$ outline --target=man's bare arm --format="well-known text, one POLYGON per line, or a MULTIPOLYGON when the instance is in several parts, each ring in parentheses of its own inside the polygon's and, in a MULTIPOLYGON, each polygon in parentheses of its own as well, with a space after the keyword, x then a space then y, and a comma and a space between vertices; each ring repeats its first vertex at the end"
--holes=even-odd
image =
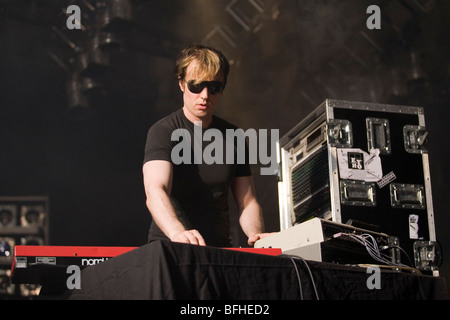
POLYGON ((143 167, 143 173, 144 185, 146 196, 146 205, 151 214, 154 221, 169 239, 175 242, 179 242, 202 245, 205 245, 205 241, 197 230, 187 230, 178 218, 174 208, 170 199, 170 195, 172 183, 173 168, 171 162, 160 160, 153 160, 145 163, 143 167))
POLYGON ((245 177, 236 177, 233 182, 232 187, 233 194, 240 213, 239 223, 243 231, 248 236, 248 244, 252 245, 259 239, 264 236, 264 223, 262 209, 256 197, 256 195, 253 180, 251 176, 245 177))

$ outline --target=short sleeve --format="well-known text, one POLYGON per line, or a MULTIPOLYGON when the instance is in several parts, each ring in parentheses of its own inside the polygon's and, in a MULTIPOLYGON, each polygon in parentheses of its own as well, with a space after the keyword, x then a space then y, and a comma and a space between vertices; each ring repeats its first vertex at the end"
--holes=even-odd
POLYGON ((153 160, 165 160, 171 162, 171 151, 173 146, 173 142, 171 140, 171 129, 164 125, 160 122, 156 122, 148 131, 147 138, 145 148, 144 159, 144 163, 153 160))

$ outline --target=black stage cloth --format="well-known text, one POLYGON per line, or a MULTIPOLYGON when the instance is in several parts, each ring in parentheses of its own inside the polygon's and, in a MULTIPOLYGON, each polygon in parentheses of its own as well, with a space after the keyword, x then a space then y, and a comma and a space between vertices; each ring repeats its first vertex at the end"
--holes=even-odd
POLYGON ((423 300, 428 299, 449 300, 445 278, 420 275, 407 272, 386 271, 382 270, 380 276, 381 284, 380 289, 369 289, 367 285, 368 278, 372 275, 366 268, 303 260, 287 256, 272 256, 163 241, 155 241, 97 265, 84 268, 81 273, 81 289, 73 289, 66 295, 69 299, 80 300, 94 299, 121 300, 253 300, 332 300, 423 300))

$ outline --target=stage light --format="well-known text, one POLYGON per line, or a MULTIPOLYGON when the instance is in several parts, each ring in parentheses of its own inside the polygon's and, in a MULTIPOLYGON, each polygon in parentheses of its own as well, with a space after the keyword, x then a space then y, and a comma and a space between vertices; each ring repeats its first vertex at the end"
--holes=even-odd
POLYGON ((8 237, 0 237, 0 258, 4 258, 3 259, 12 257, 15 244, 15 242, 14 238, 8 237))
POLYGON ((124 43, 123 38, 120 36, 114 33, 108 32, 101 32, 98 34, 99 40, 99 48, 105 52, 119 51, 123 49, 124 43))
POLYGON ((98 1, 96 4, 96 13, 97 27, 101 30, 106 32, 119 33, 124 33, 128 32, 134 28, 135 24, 132 19, 133 19, 133 9, 132 5, 131 0, 105 0, 103 1, 98 1))
POLYGON ((49 243, 49 228, 48 223, 49 219, 48 212, 48 198, 44 196, 5 196, 0 198, 0 295, 11 296, 33 297, 38 294, 40 289, 35 286, 21 288, 9 285, 9 276, 4 270, 10 270, 13 262, 14 250, 17 245, 40 246, 45 245, 49 243))
POLYGON ((26 236, 20 238, 20 243, 21 245, 36 246, 44 245, 44 241, 41 237, 33 236, 26 236))
POLYGON ((107 73, 110 66, 110 62, 109 55, 102 50, 102 44, 103 46, 102 38, 98 32, 97 32, 89 36, 82 51, 78 54, 77 59, 77 64, 75 72, 81 77, 87 77, 95 79, 100 79, 104 77, 107 73))
POLYGON ((37 284, 21 284, 20 287, 20 295, 23 297, 30 297, 30 298, 39 296, 42 286, 37 284))
POLYGON ((11 272, 8 268, 7 270, 0 269, 0 295, 10 295, 14 294, 15 289, 15 285, 11 283, 10 277, 11 273, 11 272))
POLYGON ((98 97, 105 96, 108 92, 108 91, 103 84, 99 81, 89 78, 85 77, 81 79, 81 85, 83 93, 89 98, 94 97, 98 97))
POLYGON ((17 217, 16 210, 16 206, 10 205, 1 205, 0 208, 0 227, 11 227, 16 225, 16 215, 17 217))
POLYGON ((25 205, 21 207, 20 220, 22 226, 29 227, 41 227, 44 225, 45 215, 44 207, 40 205, 25 205))

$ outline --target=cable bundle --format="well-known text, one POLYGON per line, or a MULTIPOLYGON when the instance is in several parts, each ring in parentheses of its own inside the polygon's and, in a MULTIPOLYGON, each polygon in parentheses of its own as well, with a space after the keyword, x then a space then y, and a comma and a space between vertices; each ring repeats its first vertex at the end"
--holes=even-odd
POLYGON ((364 246, 371 257, 377 261, 387 265, 393 266, 404 267, 409 267, 403 264, 394 262, 389 260, 389 256, 385 254, 381 253, 380 249, 375 238, 371 235, 366 233, 360 235, 347 233, 338 233, 333 236, 336 238, 340 236, 347 236, 352 239, 364 246))

